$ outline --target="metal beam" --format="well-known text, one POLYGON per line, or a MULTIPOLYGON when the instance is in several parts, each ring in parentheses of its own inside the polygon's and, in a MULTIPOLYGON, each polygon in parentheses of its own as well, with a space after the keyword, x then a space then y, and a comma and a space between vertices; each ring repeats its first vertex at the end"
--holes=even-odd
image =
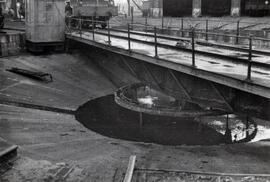
POLYGON ((160 88, 159 89, 163 90, 160 86, 160 85, 155 77, 145 63, 142 63, 143 66, 145 70, 151 77, 155 84, 156 85, 160 88))
POLYGON ((139 78, 137 74, 134 70, 129 64, 123 57, 121 54, 120 57, 122 61, 128 68, 131 73, 134 77, 139 78))
POLYGON ((233 108, 231 106, 227 101, 221 92, 217 89, 213 83, 209 81, 209 82, 211 86, 215 91, 218 95, 223 101, 228 108, 230 112, 233 112, 233 108))
POLYGON ((177 85, 184 94, 189 100, 193 100, 192 99, 190 95, 183 85, 173 72, 172 70, 168 69, 166 70, 168 70, 170 74, 173 78, 175 81, 177 85))

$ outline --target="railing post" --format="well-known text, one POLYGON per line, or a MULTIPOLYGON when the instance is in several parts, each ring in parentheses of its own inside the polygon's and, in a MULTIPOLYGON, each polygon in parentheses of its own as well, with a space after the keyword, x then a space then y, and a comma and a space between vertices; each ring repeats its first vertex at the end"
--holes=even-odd
POLYGON ((195 61, 195 31, 193 27, 192 32, 192 66, 195 67, 196 66, 195 61))
POLYGON ((206 30, 205 34, 206 32, 205 36, 205 40, 208 41, 208 28, 209 22, 208 24, 208 19, 206 19, 206 30))
POLYGON ((111 41, 110 28, 110 23, 109 22, 110 20, 107 21, 108 37, 108 44, 111 45, 111 41))
POLYGON ((131 51, 131 47, 130 36, 130 24, 127 24, 128 28, 128 50, 131 51))
POLYGON ((155 46, 155 55, 156 59, 158 56, 158 52, 157 39, 157 29, 158 28, 154 27, 154 32, 155 46))
POLYGON ((82 18, 80 18, 79 21, 79 30, 80 38, 82 38, 82 18))
POLYGON ((239 42, 240 28, 240 20, 238 20, 237 23, 236 38, 236 42, 234 43, 238 44, 239 42))
POLYGON ((163 32, 164 24, 164 16, 162 14, 162 20, 161 18, 162 22, 162 26, 161 24, 162 30, 163 32))
POLYGON ((95 24, 93 16, 92 18, 92 30, 93 42, 95 39, 95 24))
POLYGON ((69 33, 71 34, 71 21, 72 21, 71 17, 68 17, 68 25, 67 25, 69 33))
POLYGON ((251 73, 252 59, 252 36, 249 36, 249 48, 248 61, 248 65, 247 76, 246 80, 249 81, 251 81, 251 73))
POLYGON ((184 37, 184 20, 185 19, 181 18, 181 27, 182 37, 184 37))
POLYGON ((148 18, 146 15, 145 20, 145 30, 147 33, 147 22, 148 24, 147 20, 148 22, 147 18, 148 18))
POLYGON ((134 18, 134 7, 132 5, 131 10, 131 25, 132 25, 131 29, 133 30, 134 18))

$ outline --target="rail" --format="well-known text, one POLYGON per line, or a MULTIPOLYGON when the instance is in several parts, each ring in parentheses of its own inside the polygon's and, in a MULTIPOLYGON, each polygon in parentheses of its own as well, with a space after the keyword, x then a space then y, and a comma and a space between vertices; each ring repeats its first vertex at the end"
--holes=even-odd
MULTIPOLYGON (((102 31, 96 31, 96 23, 104 23, 106 22, 100 21, 80 19, 72 19, 78 22, 73 25, 69 24, 68 33, 71 34, 75 31, 75 32, 79 33, 81 39, 84 32, 88 32, 92 33, 92 40, 95 41, 95 34, 107 36, 108 40, 107 42, 110 47, 111 45, 111 37, 125 39, 128 43, 128 52, 132 52, 131 42, 142 42, 154 46, 154 57, 159 59, 159 48, 167 48, 179 50, 182 47, 177 47, 174 45, 170 45, 159 42, 158 39, 166 39, 166 37, 158 34, 159 28, 155 26, 138 24, 132 24, 128 23, 125 27, 128 29, 126 31, 118 29, 112 28, 109 21, 107 22, 107 29, 102 31), (148 36, 153 38, 153 40, 148 41, 140 40, 130 36, 137 33, 132 30, 136 27, 143 28, 147 29, 147 33, 143 36, 148 36), (118 30, 126 35, 116 35, 111 32, 118 30), (88 22, 90 26, 86 27, 83 27, 84 22, 88 22)), ((257 66, 259 65, 252 60, 253 56, 253 41, 259 39, 252 36, 227 35, 226 35, 235 38, 240 38, 248 40, 248 47, 247 51, 248 55, 246 60, 245 58, 238 59, 247 64, 246 71, 247 69, 246 79, 243 81, 252 82, 252 74, 251 76, 253 64, 257 66)), ((203 52, 196 50, 196 35, 200 33, 195 29, 190 30, 182 30, 188 32, 191 36, 190 40, 187 41, 191 44, 189 49, 184 48, 184 50, 190 51, 192 55, 191 66, 196 68, 196 54, 203 52)), ((221 35, 217 33, 212 33, 208 32, 208 35, 212 34, 215 35, 221 35)))
MULTIPOLYGON (((174 31, 181 30, 182 32, 186 31, 190 31, 190 30, 195 28, 199 30, 204 34, 205 34, 205 39, 208 40, 208 35, 215 35, 215 31, 218 31, 223 28, 227 26, 231 26, 230 31, 234 31, 236 39, 235 40, 235 44, 240 44, 239 39, 244 31, 245 30, 249 28, 254 27, 261 25, 269 25, 268 29, 270 29, 270 22, 263 22, 257 23, 245 21, 239 19, 236 21, 228 20, 224 20, 218 19, 220 20, 212 19, 205 18, 203 19, 175 18, 173 22, 171 17, 163 17, 161 18, 161 22, 155 23, 155 21, 148 21, 146 16, 144 20, 140 21, 141 20, 139 18, 140 23, 140 24, 144 24, 146 27, 149 23, 153 22, 152 25, 157 27, 163 30, 176 30, 174 31), (170 21, 169 22, 166 27, 164 23, 166 19, 170 21), (214 26, 210 28, 214 21, 214 23, 218 22, 218 25, 214 26), (170 25, 173 23, 174 24, 179 24, 179 26, 174 25, 170 25), (192 24, 192 22, 194 22, 197 24, 192 24), (247 25, 245 26, 240 26, 242 25, 247 25)), ((262 40, 268 39, 270 38, 265 38, 257 36, 258 37, 254 36, 255 39, 262 40)), ((135 20, 131 19, 131 24, 133 24, 135 20)), ((228 37, 229 36, 233 36, 229 33, 228 37)), ((218 35, 222 35, 219 32, 218 35)), ((183 32, 182 35, 183 37, 183 32)))

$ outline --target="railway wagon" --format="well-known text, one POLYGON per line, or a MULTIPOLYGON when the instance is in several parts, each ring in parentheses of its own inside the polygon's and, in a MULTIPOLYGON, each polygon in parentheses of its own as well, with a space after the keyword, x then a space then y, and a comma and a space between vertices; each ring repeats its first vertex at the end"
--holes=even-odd
POLYGON ((107 22, 111 17, 119 15, 118 14, 118 7, 114 5, 114 1, 112 0, 86 0, 82 1, 71 1, 71 5, 73 8, 73 18, 82 19, 88 21, 83 21, 83 27, 89 27, 93 25, 91 20, 94 20, 94 24, 95 26, 99 24, 103 28, 107 27, 107 22))

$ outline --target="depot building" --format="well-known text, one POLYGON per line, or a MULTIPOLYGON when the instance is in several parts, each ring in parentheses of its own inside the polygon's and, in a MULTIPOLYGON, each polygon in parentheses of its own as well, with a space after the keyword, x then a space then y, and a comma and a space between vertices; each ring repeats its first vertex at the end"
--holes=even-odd
POLYGON ((191 16, 191 15, 196 17, 201 16, 230 16, 228 15, 235 16, 270 16, 270 0, 163 0, 163 15, 166 16, 176 17, 187 16, 191 16))

